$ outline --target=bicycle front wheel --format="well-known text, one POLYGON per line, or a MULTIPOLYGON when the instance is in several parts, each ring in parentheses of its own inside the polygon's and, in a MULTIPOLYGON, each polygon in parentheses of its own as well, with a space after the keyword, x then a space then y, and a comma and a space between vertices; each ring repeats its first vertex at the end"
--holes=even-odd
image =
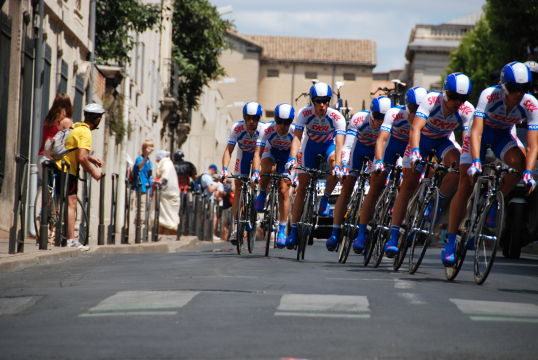
POLYGON ((265 256, 268 256, 271 242, 271 237, 274 236, 276 240, 276 233, 274 230, 275 224, 275 220, 277 217, 276 210, 277 212, 276 205, 276 201, 275 196, 277 196, 275 192, 271 191, 268 198, 268 202, 263 222, 264 238, 266 246, 265 251, 265 256))
POLYGON ((314 205, 314 201, 313 196, 309 191, 306 196, 301 217, 300 222, 297 227, 297 260, 304 260, 304 256, 307 243, 312 231, 313 225, 311 222, 313 217, 314 205))
POLYGON ((376 239, 372 254, 374 258, 373 266, 378 268, 383 258, 385 245, 390 237, 390 233, 391 215, 390 211, 393 199, 389 191, 391 190, 387 188, 381 195, 380 202, 378 202, 374 216, 375 223, 374 236, 376 239))
POLYGON ((497 247, 501 236, 504 218, 504 198, 500 190, 495 196, 491 198, 481 214, 479 220, 477 231, 475 250, 474 269, 474 278, 476 283, 480 285, 484 283, 488 276, 496 256, 497 247))
POLYGON ((362 204, 364 196, 364 192, 360 190, 353 199, 349 211, 344 219, 342 239, 339 246, 339 256, 338 261, 343 264, 345 264, 348 258, 350 250, 352 246, 353 241, 357 235, 357 228, 360 219, 359 214, 360 208, 362 204))
POLYGON ((246 224, 245 221, 247 219, 246 208, 246 203, 245 193, 242 191, 240 191, 240 196, 238 205, 239 207, 237 215, 237 220, 238 218, 236 233, 237 240, 236 245, 237 252, 240 256, 243 245, 246 224))
POLYGON ((248 252, 252 254, 254 247, 256 235, 256 223, 257 215, 256 211, 254 207, 254 193, 250 192, 247 197, 248 197, 247 211, 247 215, 246 219, 248 220, 247 225, 248 223, 247 234, 247 244, 248 252))
POLYGON ((411 239, 409 262, 409 273, 414 274, 419 268, 431 241, 435 224, 437 211, 439 204, 439 189, 434 187, 431 191, 425 195, 422 201, 422 204, 419 209, 419 212, 410 228, 411 234, 411 239))
POLYGON ((75 236, 78 238, 80 243, 84 245, 88 244, 89 237, 88 224, 88 220, 86 212, 82 202, 78 197, 77 199, 77 206, 75 226, 75 236))

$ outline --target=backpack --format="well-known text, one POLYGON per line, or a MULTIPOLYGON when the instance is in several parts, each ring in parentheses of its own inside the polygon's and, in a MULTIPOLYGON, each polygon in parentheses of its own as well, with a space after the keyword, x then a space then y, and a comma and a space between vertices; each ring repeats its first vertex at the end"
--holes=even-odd
POLYGON ((70 134, 72 129, 68 128, 63 130, 58 131, 54 136, 46 141, 44 148, 45 154, 49 159, 54 160, 61 160, 64 155, 77 149, 77 148, 70 149, 66 149, 65 145, 66 141, 70 134))

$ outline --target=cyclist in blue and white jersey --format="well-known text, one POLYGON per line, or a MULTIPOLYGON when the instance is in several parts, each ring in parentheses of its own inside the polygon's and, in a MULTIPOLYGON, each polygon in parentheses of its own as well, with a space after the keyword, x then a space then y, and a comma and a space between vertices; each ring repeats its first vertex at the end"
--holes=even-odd
POLYGON ((360 111, 353 115, 349 122, 344 144, 342 151, 342 169, 340 177, 345 177, 340 194, 337 199, 334 212, 332 233, 326 242, 326 246, 329 251, 334 251, 337 247, 340 236, 341 226, 348 203, 356 181, 357 177, 352 171, 351 175, 349 169, 356 170, 360 170, 365 156, 373 161, 376 141, 385 115, 392 107, 392 101, 387 96, 380 96, 371 101, 370 111, 360 111))
MULTIPOLYGON (((292 123, 295 116, 295 110, 291 105, 284 103, 276 106, 274 113, 274 121, 262 130, 257 141, 257 146, 253 161, 253 171, 252 180, 256 183, 260 182, 260 191, 255 203, 255 207, 257 211, 263 211, 265 204, 267 194, 266 190, 271 178, 264 176, 260 176, 260 166, 262 173, 271 173, 274 165, 276 165, 276 173, 281 174, 288 173, 285 169, 285 164, 289 157, 295 127, 292 123)), ((290 197, 289 192, 291 181, 291 175, 280 180, 279 189, 279 227, 277 237, 277 247, 284 248, 286 241, 286 235, 285 231, 290 205, 290 197)))
MULTIPOLYGON (((448 240, 442 255, 443 264, 450 265, 455 261, 454 255, 457 230, 464 214, 465 205, 472 191, 473 176, 481 172, 481 161, 485 158, 486 145, 490 144, 496 156, 511 167, 520 170, 521 174, 506 174, 501 185, 501 190, 505 196, 513 189, 522 176, 522 180, 532 191, 536 185, 533 172, 538 154, 538 102, 535 97, 527 93, 531 88, 532 78, 531 72, 525 64, 518 62, 513 62, 504 66, 501 72, 501 78, 500 85, 489 87, 482 91, 475 111, 471 129, 464 141, 460 164, 460 178, 457 192, 451 203, 449 217, 448 240), (526 156, 520 148, 520 144, 513 131, 516 124, 520 123, 526 119, 528 128, 527 137, 527 152, 526 156)), ((486 225, 494 227, 496 208, 492 208, 492 213, 487 216, 486 225)), ((470 248, 475 244, 469 243, 470 248)))
POLYGON ((397 159, 397 155, 403 156, 404 152, 409 140, 409 133, 412 121, 420 104, 427 94, 427 90, 422 87, 415 87, 408 90, 405 98, 406 106, 399 106, 393 107, 386 112, 375 146, 375 154, 373 166, 373 170, 370 176, 370 186, 368 193, 360 210, 360 216, 358 236, 353 240, 353 250, 357 253, 361 253, 365 246, 367 235, 366 231, 367 225, 373 215, 376 202, 382 191, 388 174, 385 170, 384 164, 390 164, 395 165, 397 159))
MULTIPOLYGON (((243 120, 236 122, 233 126, 228 140, 228 144, 225 149, 223 154, 222 161, 221 180, 225 179, 229 175, 228 168, 231 159, 231 155, 237 143, 238 151, 236 155, 236 161, 234 171, 236 175, 246 176, 250 176, 251 163, 256 149, 256 143, 260 133, 258 129, 260 119, 263 111, 261 105, 256 102, 247 102, 243 108, 243 120)), ((237 218, 237 212, 241 182, 235 179, 235 187, 234 200, 232 206, 232 213, 235 219, 234 224, 236 226, 237 218)), ((231 236, 232 242, 236 241, 236 237, 231 236)))
MULTIPOLYGON (((467 131, 474 111, 474 106, 466 101, 471 91, 471 81, 467 76, 461 73, 452 73, 447 76, 444 83, 443 92, 430 92, 421 103, 412 122, 409 138, 409 143, 406 149, 403 160, 403 167, 414 171, 406 171, 398 194, 393 209, 390 237, 385 247, 385 254, 389 257, 395 256, 398 252, 398 242, 400 226, 404 216, 410 198, 418 186, 421 172, 413 167, 417 163, 433 149, 436 149, 437 157, 445 164, 450 165, 454 163, 458 164, 460 156, 460 146, 451 135, 455 129, 461 126, 463 131, 467 131)), ((457 173, 447 173, 444 177, 439 190, 441 203, 455 192, 458 180, 457 173)), ((432 219, 439 218, 441 207, 439 206, 437 214, 431 214, 432 219)))
MULTIPOLYGON (((325 158, 332 169, 333 174, 327 178, 325 193, 320 202, 319 214, 326 216, 329 212, 328 199, 338 180, 337 176, 341 171, 341 151, 344 141, 346 122, 344 116, 336 110, 328 107, 332 96, 332 90, 329 85, 319 82, 311 87, 309 93, 313 105, 308 105, 300 110, 296 120, 296 125, 290 153, 290 157, 285 167, 290 172, 298 163, 307 168, 316 168, 316 156, 320 154, 325 158), (304 140, 302 134, 306 129, 304 140)), ((296 243, 297 222, 301 216, 306 189, 309 181, 309 175, 299 170, 299 182, 293 208, 290 233, 286 242, 286 247, 292 250, 296 243)))

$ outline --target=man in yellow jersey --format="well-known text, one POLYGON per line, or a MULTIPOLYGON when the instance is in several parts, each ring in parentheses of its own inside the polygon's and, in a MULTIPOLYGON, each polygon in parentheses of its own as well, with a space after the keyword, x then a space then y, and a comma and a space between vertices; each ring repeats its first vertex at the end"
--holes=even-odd
POLYGON ((61 162, 65 161, 68 167, 62 170, 68 172, 67 181, 68 220, 67 229, 67 245, 85 251, 90 250, 88 246, 81 244, 75 236, 75 229, 78 183, 78 174, 80 166, 96 180, 100 180, 103 174, 95 168, 102 168, 102 161, 98 158, 90 155, 92 148, 92 136, 91 131, 97 129, 105 111, 102 105, 96 103, 92 103, 84 106, 84 122, 79 122, 74 124, 65 142, 65 149, 69 151, 62 159, 57 162, 58 168, 62 167, 61 162))

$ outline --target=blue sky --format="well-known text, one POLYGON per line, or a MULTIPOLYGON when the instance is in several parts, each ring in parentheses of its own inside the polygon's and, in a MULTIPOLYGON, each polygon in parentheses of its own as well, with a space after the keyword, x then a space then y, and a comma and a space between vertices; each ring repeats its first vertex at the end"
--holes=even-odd
POLYGON ((230 5, 234 10, 224 17, 233 21, 238 32, 248 34, 359 39, 376 40, 378 60, 378 64, 374 71, 386 71, 403 67, 405 63, 405 51, 411 30, 415 24, 438 24, 473 13, 478 12, 485 3, 485 0, 447 0, 443 1, 401 0, 337 0, 333 1, 305 0, 209 0, 218 7, 230 5))

